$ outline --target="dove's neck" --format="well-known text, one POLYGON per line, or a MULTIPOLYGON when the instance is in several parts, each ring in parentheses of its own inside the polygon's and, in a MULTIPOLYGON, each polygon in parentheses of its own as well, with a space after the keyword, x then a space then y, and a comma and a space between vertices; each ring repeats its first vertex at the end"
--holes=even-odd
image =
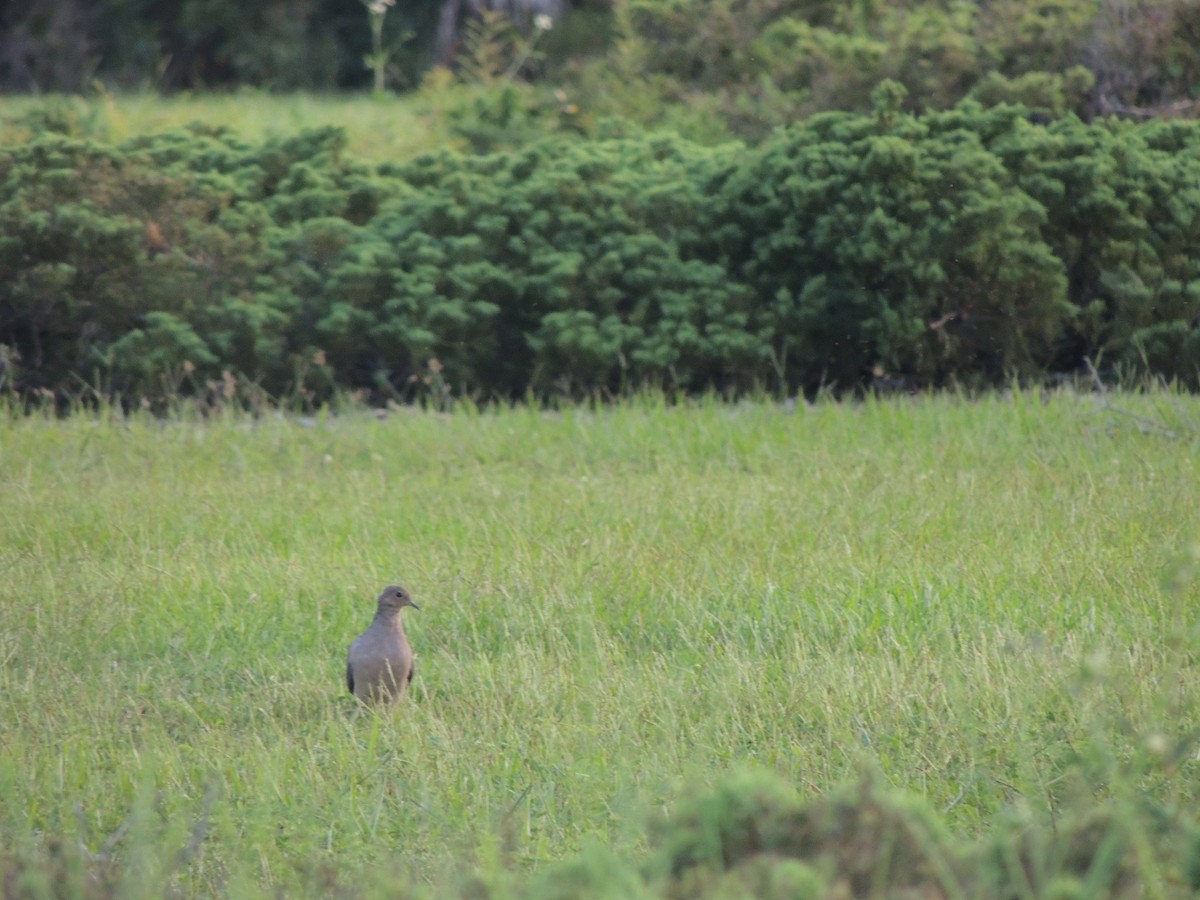
POLYGON ((402 632, 403 628, 399 609, 381 609, 376 612, 374 619, 374 623, 380 623, 388 627, 393 628, 402 632))

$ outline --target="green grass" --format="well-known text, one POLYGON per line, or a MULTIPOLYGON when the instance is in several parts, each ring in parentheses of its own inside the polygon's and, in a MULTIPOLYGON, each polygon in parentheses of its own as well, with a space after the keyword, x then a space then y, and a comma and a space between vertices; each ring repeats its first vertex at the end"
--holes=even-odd
POLYGON ((115 94, 104 92, 90 96, 0 96, 0 146, 24 142, 48 125, 73 134, 116 142, 197 122, 227 128, 247 142, 290 137, 302 129, 334 125, 346 130, 348 152, 359 159, 374 163, 409 158, 452 143, 433 98, 421 94, 377 97, 364 94, 272 94, 250 90, 226 93, 182 94, 164 97, 148 92, 115 94))
POLYGON ((969 401, 953 396, 781 408, 766 403, 665 405, 650 398, 601 409, 393 412, 383 422, 364 412, 314 420, 26 418, 0 420, 0 846, 43 854, 52 835, 119 859, 123 889, 135 894, 170 880, 187 893, 258 888, 313 893, 366 876, 449 888, 473 871, 535 870, 595 840, 630 858, 645 851, 645 816, 671 809, 681 785, 708 784, 748 761, 780 773, 804 796, 823 795, 870 761, 890 784, 922 796, 959 835, 979 835, 1014 804, 1047 818, 1077 799, 1135 795, 1178 810, 1199 804, 1195 581, 1168 592, 1162 583, 1200 535, 1200 400, 1163 394, 1118 397, 1116 406, 1174 427, 1173 438, 1083 396, 1020 394, 969 401), (358 709, 341 684, 346 645, 369 622, 379 587, 404 582, 423 607, 405 617, 418 660, 413 694, 392 716, 358 709))

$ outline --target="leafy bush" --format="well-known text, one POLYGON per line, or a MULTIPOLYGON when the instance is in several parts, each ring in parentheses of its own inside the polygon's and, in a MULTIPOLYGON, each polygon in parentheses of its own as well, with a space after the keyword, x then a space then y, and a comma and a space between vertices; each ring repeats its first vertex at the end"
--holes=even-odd
POLYGON ((0 153, 0 335, 4 384, 19 391, 98 389, 130 398, 196 391, 234 375, 277 397, 326 398, 339 388, 398 398, 429 390, 495 396, 623 390, 651 383, 684 390, 857 389, 883 379, 909 385, 986 384, 1080 367, 1085 356, 1130 372, 1153 372, 1196 385, 1200 367, 1200 126, 1184 122, 1086 124, 1070 115, 1041 126, 1022 107, 963 105, 918 117, 906 112, 903 86, 887 81, 876 90, 871 114, 823 114, 779 131, 756 148, 638 135, 609 140, 547 139, 515 151, 479 156, 445 153, 372 170, 345 157, 341 132, 326 129, 249 147, 221 132, 194 127, 112 146, 50 134, 0 153))
POLYGON ((977 373, 994 380, 1006 373, 1035 371, 1046 362, 1065 320, 1072 313, 1060 264, 1037 234, 1044 212, 1028 196, 1012 191, 1007 170, 984 146, 979 133, 989 122, 979 109, 967 109, 956 117, 936 116, 916 119, 898 114, 903 90, 894 84, 880 88, 874 117, 827 114, 769 140, 752 163, 728 180, 730 224, 723 233, 736 240, 729 263, 764 297, 772 297, 767 332, 776 337, 775 359, 796 361, 801 384, 828 379, 842 385, 860 383, 874 371, 905 374, 930 383, 977 373))
POLYGON ((992 150, 1014 174, 1015 184, 1046 211, 1042 236, 1064 266, 1072 300, 1081 312, 1072 324, 1075 339, 1063 349, 1058 365, 1071 365, 1081 354, 1108 354, 1114 362, 1135 369, 1143 368, 1195 384, 1200 368, 1197 339, 1200 328, 1200 261, 1195 254, 1200 242, 1200 158, 1196 154, 1196 125, 1158 121, 1141 126, 1115 120, 1085 125, 1072 116, 1042 128, 1016 127, 992 143, 992 150))

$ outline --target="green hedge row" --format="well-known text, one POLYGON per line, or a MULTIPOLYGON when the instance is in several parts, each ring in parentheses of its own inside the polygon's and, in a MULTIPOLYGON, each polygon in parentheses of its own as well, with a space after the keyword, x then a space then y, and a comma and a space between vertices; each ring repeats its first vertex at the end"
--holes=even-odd
POLYGON ((202 389, 210 382, 251 381, 278 398, 303 387, 316 400, 336 390, 365 389, 377 397, 407 396, 427 385, 484 397, 611 390, 656 383, 684 390, 856 388, 883 377, 911 384, 982 383, 1077 369, 1085 356, 1132 371, 1149 371, 1196 386, 1200 372, 1200 123, 1032 122, 1022 108, 966 105, 918 117, 900 112, 902 90, 885 82, 871 114, 825 113, 781 131, 754 149, 733 143, 712 148, 665 136, 592 141, 547 140, 517 152, 472 158, 447 152, 372 170, 345 157, 336 129, 250 147, 219 131, 191 128, 109 146, 52 135, 0 152, 0 386, 20 392, 73 390, 83 383, 126 398, 202 389))

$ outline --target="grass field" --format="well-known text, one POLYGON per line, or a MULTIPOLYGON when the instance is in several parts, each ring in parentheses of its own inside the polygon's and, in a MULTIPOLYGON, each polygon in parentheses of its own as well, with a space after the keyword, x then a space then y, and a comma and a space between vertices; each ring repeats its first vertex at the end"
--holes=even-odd
POLYGON ((670 816, 682 787, 711 784, 747 762, 780 773, 804 798, 824 795, 869 763, 891 785, 922 797, 957 835, 981 835, 1012 808, 1047 822, 1072 803, 1129 799, 1179 811, 1198 806, 1197 586, 1181 565, 1200 535, 1200 400, 1163 394, 1116 396, 1112 410, 1093 397, 1068 394, 901 399, 782 408, 770 403, 667 405, 650 398, 599 409, 352 413, 309 420, 0 419, 0 846, 36 859, 58 838, 117 861, 124 893, 320 893, 367 879, 450 891, 472 873, 520 878, 595 841, 630 859, 646 851, 646 816, 670 816), (418 661, 413 693, 392 716, 358 708, 342 686, 345 646, 370 621, 375 593, 392 580, 407 584, 423 608, 405 616, 418 661))
POLYGON ((335 126, 346 130, 348 152, 365 161, 375 163, 408 158, 453 143, 433 100, 422 95, 372 97, 364 94, 326 95, 301 93, 278 95, 246 90, 229 93, 182 94, 167 98, 151 93, 100 93, 90 96, 20 96, 0 97, 0 147, 20 143, 49 126, 68 133, 116 142, 197 122, 224 127, 248 142, 291 137, 304 128, 335 126))

